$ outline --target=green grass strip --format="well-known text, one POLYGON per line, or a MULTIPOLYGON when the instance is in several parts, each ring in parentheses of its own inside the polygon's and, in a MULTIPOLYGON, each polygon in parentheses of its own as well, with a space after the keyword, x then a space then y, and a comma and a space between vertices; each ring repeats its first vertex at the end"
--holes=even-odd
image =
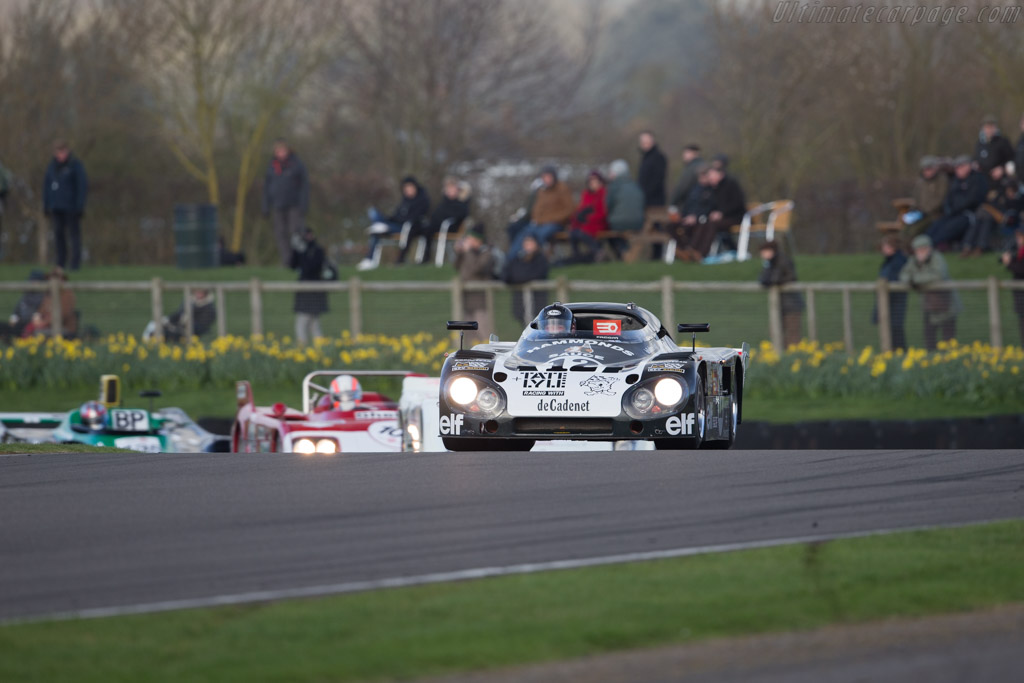
POLYGON ((1024 521, 1011 521, 967 527, 896 534, 661 561, 544 573, 278 603, 82 621, 48 622, 0 627, 0 680, 61 682, 168 681, 343 681, 395 679, 505 666, 709 638, 787 630, 810 629, 830 624, 964 611, 1024 600, 1024 521))
POLYGON ((133 452, 128 449, 124 449, 105 446, 95 446, 83 444, 72 444, 40 443, 36 444, 24 443, 5 443, 0 445, 0 454, 31 454, 54 453, 96 453, 133 452))

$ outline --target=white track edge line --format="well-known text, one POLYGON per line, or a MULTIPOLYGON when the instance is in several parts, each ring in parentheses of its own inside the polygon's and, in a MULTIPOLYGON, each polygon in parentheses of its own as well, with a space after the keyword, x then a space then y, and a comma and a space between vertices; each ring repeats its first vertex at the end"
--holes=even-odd
POLYGON ((1016 520, 1020 517, 1010 517, 943 524, 871 530, 700 546, 582 558, 477 568, 294 588, 258 591, 194 598, 179 599, 130 605, 93 608, 9 619, 0 619, 0 626, 50 621, 80 620, 156 613, 161 612, 306 598, 444 583, 562 570, 630 563, 794 545, 903 533, 956 528, 1016 520))

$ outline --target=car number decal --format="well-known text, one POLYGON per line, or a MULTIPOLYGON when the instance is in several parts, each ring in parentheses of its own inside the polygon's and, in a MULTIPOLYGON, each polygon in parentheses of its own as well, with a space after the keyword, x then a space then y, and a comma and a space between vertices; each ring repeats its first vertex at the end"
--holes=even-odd
POLYGON ((113 431, 122 432, 146 432, 150 430, 148 415, 146 411, 137 409, 114 409, 109 412, 110 427, 113 431))
POLYGON ((396 421, 392 420, 376 422, 370 425, 367 432, 371 439, 384 446, 397 450, 401 449, 402 431, 396 421))

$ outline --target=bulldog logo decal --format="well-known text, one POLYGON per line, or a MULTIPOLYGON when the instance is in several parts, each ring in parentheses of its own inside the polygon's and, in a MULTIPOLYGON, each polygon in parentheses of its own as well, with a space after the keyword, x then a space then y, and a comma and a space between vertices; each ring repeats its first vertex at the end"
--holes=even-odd
POLYGON ((601 394, 606 395, 615 395, 611 388, 617 380, 616 378, 605 378, 596 376, 592 376, 586 380, 580 382, 580 386, 586 387, 585 395, 592 396, 601 394))

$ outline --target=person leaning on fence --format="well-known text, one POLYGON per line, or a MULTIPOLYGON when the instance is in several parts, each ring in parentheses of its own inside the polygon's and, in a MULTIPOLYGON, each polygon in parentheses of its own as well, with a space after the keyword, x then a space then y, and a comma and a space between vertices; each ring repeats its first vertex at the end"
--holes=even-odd
POLYGON ((414 176, 410 175, 403 178, 400 184, 401 190, 401 198, 391 216, 384 216, 375 208, 369 209, 368 216, 373 222, 367 230, 370 237, 366 257, 356 266, 360 270, 368 270, 376 268, 378 264, 375 255, 379 242, 387 235, 399 235, 406 223, 410 223, 411 229, 421 225, 427 220, 431 205, 428 192, 414 176))
MULTIPOLYGON (((606 207, 608 228, 614 232, 624 234, 636 234, 642 230, 644 222, 644 201, 643 192, 630 176, 628 162, 619 158, 609 165, 609 181, 606 187, 606 207)), ((628 248, 628 240, 624 237, 614 237, 609 244, 620 260, 628 248)))
MULTIPOLYGON (((549 276, 549 264, 547 258, 536 239, 530 235, 523 239, 521 251, 517 254, 511 254, 504 271, 503 280, 510 285, 522 285, 530 282, 546 280, 549 276)), ((512 312, 515 319, 525 325, 529 324, 544 305, 548 294, 546 290, 531 290, 532 302, 528 307, 524 290, 516 288, 512 292, 512 312)))
MULTIPOLYGON (((759 279, 760 284, 765 287, 777 286, 798 281, 795 266, 790 258, 780 250, 778 243, 774 241, 768 241, 760 246, 760 255, 762 262, 762 269, 759 279)), ((801 338, 802 316, 805 306, 804 298, 802 292, 782 292, 780 298, 784 343, 787 348, 799 343, 801 338)))
POLYGON ((427 239, 420 264, 430 262, 428 256, 430 252, 431 240, 440 233, 443 223, 449 221, 449 234, 455 235, 459 227, 469 214, 472 188, 468 182, 460 182, 456 177, 449 176, 444 179, 441 200, 431 213, 428 221, 413 222, 406 244, 401 249, 398 258, 398 263, 403 263, 409 250, 422 238, 427 239))
POLYGON ((78 158, 73 155, 67 142, 59 141, 54 145, 53 156, 45 173, 42 196, 44 213, 49 217, 55 241, 56 255, 56 265, 62 269, 78 270, 81 262, 81 221, 84 215, 88 193, 88 181, 84 166, 78 158))
POLYGON ((991 252, 993 239, 1001 245, 1008 243, 1019 220, 1020 200, 1020 186, 1016 178, 1007 175, 1004 166, 993 166, 989 171, 989 185, 984 202, 975 213, 974 219, 964 236, 960 256, 964 258, 980 256, 984 252, 991 252))
MULTIPOLYGON (((1011 273, 1014 281, 1024 281, 1024 226, 1019 225, 1014 233, 1015 241, 1014 246, 1002 254, 1001 261, 1011 273)), ((1013 290, 1013 297, 1014 309, 1017 315, 1020 334, 1020 343, 1024 347, 1024 289, 1013 290)))
MULTIPOLYGON (((44 295, 39 307, 28 326, 22 332, 22 337, 29 337, 38 335, 53 336, 54 303, 49 290, 44 295)), ((76 309, 76 298, 73 291, 61 285, 59 289, 59 299, 61 314, 61 333, 64 338, 71 339, 77 337, 78 327, 78 313, 76 309)), ((51 270, 46 278, 50 281, 66 282, 68 278, 64 270, 58 266, 51 270)))
POLYGON ((291 250, 290 245, 292 237, 301 233, 309 206, 309 181, 307 171, 301 160, 290 148, 286 140, 277 138, 273 146, 273 154, 269 164, 264 183, 263 206, 264 215, 272 218, 273 231, 282 264, 288 268, 291 250))
MULTIPOLYGON (((485 242, 485 230, 483 224, 475 224, 469 228, 463 236, 455 244, 455 267, 458 278, 463 284, 473 282, 490 281, 494 278, 495 256, 493 251, 485 242)), ((493 312, 488 309, 486 293, 482 291, 464 291, 462 298, 463 317, 467 320, 476 320, 479 324, 479 330, 467 334, 472 343, 481 343, 487 340, 493 328, 493 312)))
POLYGON ((909 284, 913 289, 921 291, 925 347, 929 350, 935 350, 938 338, 947 341, 955 338, 957 317, 962 308, 962 303, 958 292, 954 290, 941 290, 923 289, 935 283, 951 281, 945 258, 933 247, 932 240, 926 235, 920 235, 911 242, 913 254, 901 270, 900 281, 909 284))
MULTIPOLYGON (((292 238, 292 248, 290 262, 290 267, 299 271, 299 282, 317 282, 336 278, 325 276, 325 270, 330 270, 323 248, 317 243, 313 230, 307 226, 301 235, 297 235, 292 238)), ((294 303, 296 344, 303 346, 311 341, 324 336, 320 323, 320 316, 328 311, 327 291, 299 291, 295 293, 294 303)))
MULTIPOLYGON (((907 257, 903 249, 902 239, 896 235, 887 235, 881 242, 880 249, 884 259, 879 271, 878 278, 892 282, 899 282, 902 270, 907 261, 907 257)), ((889 319, 891 335, 891 345, 894 350, 906 348, 905 327, 905 321, 907 302, 907 292, 890 291, 888 295, 889 309, 889 319)), ((873 324, 878 324, 878 306, 876 301, 872 314, 872 320, 873 324)))

